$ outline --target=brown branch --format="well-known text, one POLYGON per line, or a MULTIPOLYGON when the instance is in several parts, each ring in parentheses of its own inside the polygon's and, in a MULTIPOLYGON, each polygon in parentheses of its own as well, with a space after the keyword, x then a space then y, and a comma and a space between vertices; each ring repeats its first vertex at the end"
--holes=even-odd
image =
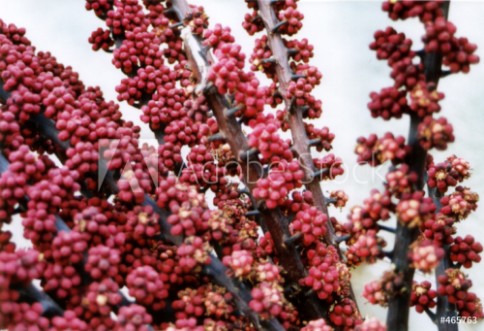
MULTIPOLYGON (((279 23, 270 1, 258 0, 259 15, 263 21, 267 34, 269 47, 272 52, 272 56, 275 61, 275 68, 278 79, 278 89, 283 98, 289 113, 289 125, 292 137, 293 145, 292 147, 303 166, 305 173, 306 189, 311 192, 313 197, 315 206, 330 218, 327 205, 327 200, 324 195, 320 183, 319 176, 315 176, 317 171, 314 165, 310 149, 312 142, 307 136, 303 120, 304 106, 296 106, 294 102, 287 97, 289 85, 293 79, 293 73, 290 67, 288 59, 290 50, 286 47, 280 34, 274 32, 279 23)), ((325 236, 326 243, 335 247, 341 257, 343 256, 339 248, 336 238, 334 229, 330 221, 327 225, 328 230, 325 236)), ((350 287, 350 295, 356 305, 356 301, 352 287, 350 287)), ((324 310, 328 311, 329 305, 324 303, 324 310)))
MULTIPOLYGON (((254 161, 254 157, 246 159, 243 157, 249 149, 246 137, 243 132, 240 125, 234 116, 226 116, 229 109, 233 107, 224 96, 219 95, 212 87, 203 85, 206 80, 205 76, 210 67, 216 60, 208 53, 204 52, 199 38, 192 35, 186 27, 182 33, 184 39, 185 51, 195 77, 202 87, 196 89, 203 92, 213 111, 218 123, 219 129, 227 139, 231 149, 241 166, 244 182, 247 188, 252 191, 257 180, 262 177, 262 170, 254 161)), ((289 231, 288 222, 279 209, 267 209, 261 201, 257 201, 261 204, 260 211, 261 227, 269 231, 274 242, 276 253, 285 273, 286 287, 291 289, 290 299, 298 306, 305 308, 299 310, 304 319, 315 319, 323 316, 322 303, 314 293, 306 295, 298 282, 306 276, 306 271, 295 243, 285 241, 291 236, 289 231)), ((191 11, 185 0, 172 0, 171 4, 177 14, 179 22, 190 16, 191 11)))
MULTIPOLYGON (((410 296, 415 269, 411 267, 408 260, 409 246, 416 240, 420 233, 417 227, 412 229, 398 221, 397 227, 392 261, 396 269, 395 271, 403 273, 404 285, 404 291, 399 295, 391 299, 389 303, 389 308, 387 316, 387 326, 389 330, 395 330, 400 331, 408 330, 408 321, 410 305, 410 296)), ((405 160, 411 170, 417 174, 417 182, 414 187, 414 190, 422 190, 425 182, 427 150, 423 149, 418 140, 418 126, 423 119, 414 114, 410 114, 410 127, 408 137, 408 143, 411 149, 405 160)), ((437 86, 441 75, 442 59, 442 55, 436 51, 432 53, 425 53, 423 57, 424 61, 425 77, 427 83, 433 83, 437 86)), ((445 17, 447 17, 450 2, 448 1, 443 3, 442 7, 445 17)))

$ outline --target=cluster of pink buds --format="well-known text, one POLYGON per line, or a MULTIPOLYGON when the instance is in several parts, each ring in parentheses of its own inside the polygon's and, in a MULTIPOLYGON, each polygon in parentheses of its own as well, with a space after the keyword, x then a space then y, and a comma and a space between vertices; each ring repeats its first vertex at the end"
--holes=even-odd
POLYGON ((473 192, 468 188, 460 186, 457 186, 455 190, 452 194, 442 197, 440 201, 442 205, 441 213, 445 215, 454 217, 460 220, 465 219, 472 211, 476 210, 479 197, 477 193, 473 192))
POLYGON ((345 298, 336 303, 332 308, 330 312, 329 317, 332 323, 343 330, 348 331, 354 329, 362 323, 362 318, 359 312, 355 302, 348 298, 345 298))
POLYGON ((329 301, 333 299, 335 295, 343 293, 348 285, 349 284, 344 284, 344 280, 341 277, 343 273, 346 273, 347 269, 342 263, 330 264, 325 262, 321 262, 323 263, 310 267, 308 275, 300 282, 304 285, 312 288, 317 294, 320 299, 329 301))
POLYGON ((470 64, 475 64, 479 62, 479 57, 473 53, 478 47, 474 44, 470 43, 467 38, 457 38, 454 36, 457 29, 454 24, 448 21, 443 17, 438 17, 432 22, 427 22, 426 27, 426 33, 422 40, 425 42, 425 50, 428 52, 440 52, 443 56, 443 63, 448 66, 451 72, 457 72, 461 71, 465 73, 469 71, 470 64))
POLYGON ((258 32, 263 31, 264 27, 262 20, 255 9, 252 13, 246 13, 244 17, 244 21, 242 24, 243 28, 246 30, 249 35, 253 35, 258 32))
POLYGON ((118 323, 116 326, 115 331, 129 330, 138 331, 149 331, 148 326, 152 321, 152 316, 148 313, 144 307, 134 304, 128 306, 124 306, 119 309, 118 316, 118 323))
POLYGON ((439 192, 444 193, 446 192, 449 186, 455 186, 459 183, 466 179, 470 176, 470 164, 466 161, 454 155, 454 156, 449 157, 443 162, 435 164, 433 163, 429 164, 427 172, 428 174, 428 178, 427 182, 430 188, 437 188, 439 192))
POLYGON ((262 162, 270 164, 282 160, 290 161, 293 157, 293 153, 291 151, 289 141, 282 139, 278 133, 278 127, 276 123, 267 121, 267 123, 259 123, 254 127, 252 132, 249 134, 248 139, 249 146, 258 150, 260 154, 262 162))
MULTIPOLYGON (((374 37, 375 40, 370 44, 370 49, 375 51, 378 59, 381 60, 388 60, 388 63, 390 66, 405 58, 409 56, 413 56, 413 52, 411 51, 412 41, 411 39, 406 38, 404 33, 399 33, 391 27, 388 27, 384 30, 379 30, 375 32, 374 37)), ((399 90, 394 89, 395 93, 399 90)), ((390 91, 390 88, 385 90, 390 91)))
POLYGON ((323 319, 317 319, 319 320, 314 320, 309 322, 306 326, 301 329, 301 331, 333 331, 333 328, 327 324, 325 320, 323 319))
POLYGON ((233 272, 236 277, 240 278, 249 276, 252 270, 254 259, 252 255, 249 251, 245 250, 234 250, 230 256, 225 256, 223 259, 223 263, 229 267, 233 272))
POLYGON ((437 278, 439 285, 437 291, 439 295, 447 297, 450 303, 455 304, 461 316, 474 316, 478 318, 484 317, 482 306, 479 299, 474 293, 468 290, 472 286, 472 282, 458 269, 447 269, 445 273, 438 276, 437 278))
POLYGON ((411 228, 419 226, 428 219, 432 217, 433 213, 436 209, 436 208, 431 198, 424 197, 424 192, 420 191, 414 192, 416 193, 403 195, 400 201, 396 207, 396 213, 400 222, 411 228))
POLYGON ((409 258, 411 261, 413 267, 424 272, 430 272, 435 269, 440 261, 444 256, 444 250, 433 242, 429 240, 424 240, 420 241, 417 241, 412 244, 410 253, 409 254, 409 258))
POLYGON ((52 257, 57 261, 61 263, 67 263, 78 264, 83 260, 83 256, 86 251, 88 247, 87 243, 84 236, 80 233, 76 231, 72 231, 68 232, 60 232, 54 239, 52 243, 53 249, 52 257))
POLYGON ((371 263, 376 262, 377 259, 383 256, 382 249, 386 244, 382 238, 378 237, 375 230, 368 230, 368 231, 358 236, 355 242, 351 244, 346 252, 347 262, 351 265, 358 265, 363 261, 371 263))
POLYGON ((401 19, 405 19, 413 17, 417 17, 423 22, 427 22, 436 18, 442 16, 441 6, 444 0, 428 1, 429 0, 423 1, 394 1, 388 0, 383 3, 382 7, 383 11, 388 12, 390 18, 394 20, 401 19))
POLYGON ((343 163, 341 159, 333 154, 329 153, 323 157, 313 160, 315 168, 318 169, 321 174, 316 177, 322 180, 334 179, 336 177, 344 173, 343 163))
POLYGON ((290 191, 301 186, 301 183, 304 178, 304 172, 300 167, 299 163, 295 160, 288 162, 279 162, 276 167, 272 168, 266 178, 262 178, 257 181, 256 187, 253 191, 253 194, 256 199, 264 199, 267 207, 273 209, 283 205, 290 191))
POLYGON ((63 316, 57 316, 53 317, 51 322, 53 327, 58 330, 66 330, 81 331, 85 331, 89 330, 88 325, 83 321, 76 317, 75 312, 69 310, 64 312, 63 316))
POLYGON ((120 262, 120 256, 118 250, 112 249, 106 246, 99 245, 92 248, 88 250, 88 256, 85 268, 90 275, 93 279, 101 279, 105 277, 114 277, 118 275, 118 265, 120 262))
POLYGON ((109 278, 105 278, 100 282, 92 282, 89 286, 88 290, 81 303, 82 307, 85 310, 83 316, 90 317, 99 315, 104 316, 109 316, 113 307, 115 307, 121 303, 122 298, 120 293, 118 284, 109 278))
POLYGON ((164 299, 168 297, 168 290, 162 281, 159 274, 150 266, 142 266, 135 269, 129 273, 126 279, 126 284, 129 290, 129 294, 137 300, 137 302, 150 307, 155 310, 161 310, 165 305, 164 299))
POLYGON ((405 138, 402 136, 395 137, 392 133, 387 132, 383 137, 379 138, 374 134, 372 134, 367 138, 362 137, 358 138, 355 152, 358 156, 358 163, 367 163, 372 166, 377 166, 389 160, 394 164, 402 162, 408 152, 408 147, 405 143, 405 138))
POLYGON ((373 91, 370 95, 371 100, 368 104, 368 108, 370 109, 372 117, 380 117, 386 120, 393 118, 401 118, 402 114, 408 111, 408 107, 406 95, 405 91, 396 89, 395 87, 383 88, 379 93, 373 91))
POLYGON ((186 273, 191 273, 195 270, 200 270, 200 267, 210 262, 210 258, 207 252, 206 245, 201 237, 188 237, 183 244, 178 247, 177 251, 177 255, 179 258, 179 265, 182 271, 186 273))
POLYGON ((420 143, 422 147, 428 150, 432 148, 439 150, 446 150, 448 143, 454 142, 453 128, 451 124, 447 120, 445 117, 435 118, 428 116, 420 123, 418 128, 420 143))
POLYGON ((453 218, 445 216, 444 214, 439 213, 431 218, 424 221, 421 225, 421 229, 425 237, 426 238, 434 241, 440 244, 449 244, 453 242, 452 236, 456 231, 454 225, 455 221, 453 218))
POLYGON ((251 294, 253 299, 249 302, 249 306, 256 312, 259 313, 261 317, 267 319, 270 317, 275 317, 281 314, 283 310, 283 306, 284 299, 281 286, 280 288, 276 283, 262 282, 252 289, 251 294))
POLYGON ((322 212, 315 207, 307 205, 303 205, 302 210, 298 212, 293 220, 290 225, 290 229, 293 235, 296 234, 301 233, 303 237, 302 241, 305 246, 309 246, 315 242, 321 239, 326 234, 327 230, 327 223, 328 219, 327 215, 322 212))
POLYGON ((435 86, 424 82, 419 82, 410 92, 410 102, 409 106, 411 111, 417 114, 418 116, 423 118, 436 112, 439 112, 441 108, 438 102, 444 98, 444 94, 435 90, 435 86))
POLYGON ((295 34, 301 29, 302 25, 302 21, 304 16, 297 8, 296 1, 292 0, 286 0, 283 7, 279 10, 277 14, 278 18, 282 24, 278 31, 282 34, 286 34, 290 36, 295 34))
POLYGON ((450 259, 454 262, 459 264, 466 268, 470 268, 473 263, 480 263, 481 259, 480 253, 482 253, 483 249, 482 245, 478 242, 475 239, 472 235, 468 235, 463 238, 459 236, 454 239, 454 241, 450 247, 450 259))
POLYGON ((410 299, 411 301, 411 305, 414 306, 417 312, 421 313, 428 309, 432 308, 436 306, 436 300, 437 292, 431 288, 431 283, 428 281, 424 281, 420 283, 414 282, 412 286, 412 291, 410 299))
POLYGON ((378 304, 382 306, 386 306, 391 298, 398 295, 400 292, 405 291, 403 284, 404 280, 402 275, 393 271, 388 271, 383 274, 380 280, 373 281, 365 285, 363 295, 370 303, 374 304, 378 304))

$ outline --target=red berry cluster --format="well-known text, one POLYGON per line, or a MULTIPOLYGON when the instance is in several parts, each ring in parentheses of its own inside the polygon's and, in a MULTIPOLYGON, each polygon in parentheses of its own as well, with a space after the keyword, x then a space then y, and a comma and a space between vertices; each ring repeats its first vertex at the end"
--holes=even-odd
POLYGON ((419 124, 418 131, 419 135, 420 143, 423 148, 428 149, 434 148, 438 150, 446 150, 448 143, 449 143, 454 141, 453 128, 451 124, 447 120, 445 117, 435 118, 428 116, 419 124))
POLYGON ((391 66, 404 58, 409 57, 413 57, 415 53, 411 51, 412 44, 412 40, 407 38, 404 33, 399 33, 391 27, 388 27, 384 30, 378 30, 374 35, 374 41, 370 45, 370 49, 376 51, 377 57, 380 60, 388 60, 388 64, 391 66))
POLYGON ((260 315, 263 319, 268 319, 271 317, 276 317, 280 315, 283 311, 283 304, 285 300, 282 291, 283 289, 275 283, 266 282, 262 282, 253 288, 251 292, 252 299, 249 303, 250 308, 260 315))
POLYGON ((118 265, 120 262, 120 256, 118 250, 112 249, 106 246, 99 245, 89 249, 85 269, 90 275, 94 279, 101 279, 106 277, 110 277, 112 278, 118 275, 118 265))
POLYGON ((363 323, 356 326, 355 331, 387 331, 387 328, 385 324, 375 318, 366 318, 363 322, 363 323))
POLYGON ((421 313, 428 309, 432 308, 436 306, 436 302, 437 292, 431 288, 431 283, 428 281, 424 281, 420 283, 414 282, 412 286, 412 290, 410 299, 411 301, 411 306, 415 306, 416 312, 421 313))
POLYGON ((87 323, 77 318, 75 312, 69 310, 64 312, 63 316, 57 316, 53 317, 51 322, 53 327, 57 330, 62 330, 85 331, 89 330, 87 323))
POLYGON ((100 316, 107 317, 109 316, 113 308, 120 304, 122 299, 118 284, 109 278, 106 278, 99 282, 92 282, 89 286, 87 292, 82 300, 81 305, 84 310, 83 317, 90 319, 95 318, 100 316))
POLYGON ((469 289, 472 285, 472 283, 459 269, 446 269, 445 274, 438 275, 437 279, 438 281, 438 287, 437 291, 439 295, 447 297, 450 303, 455 304, 460 316, 471 316, 479 318, 484 317, 481 302, 474 293, 469 291, 469 289))
POLYGON ((331 153, 321 158, 313 160, 315 168, 321 170, 321 174, 318 179, 324 180, 333 179, 338 176, 343 174, 344 170, 342 160, 338 157, 331 153))
POLYGON ((245 250, 234 250, 230 256, 225 256, 223 259, 223 263, 230 268, 236 277, 240 278, 244 277, 248 277, 251 273, 254 261, 254 259, 252 255, 249 251, 245 250))
POLYGON ((309 246, 317 241, 321 240, 327 232, 327 228, 328 216, 322 212, 317 209, 316 207, 303 204, 302 210, 298 212, 293 220, 290 225, 290 229, 293 235, 296 234, 301 233, 303 237, 302 241, 305 246, 309 246))
POLYGON ((473 263, 478 263, 482 260, 480 254, 483 250, 482 244, 478 243, 472 235, 468 235, 463 238, 459 236, 454 239, 454 241, 450 247, 450 259, 454 262, 459 264, 466 268, 470 268, 473 263))
POLYGON ((168 289, 161 279, 160 275, 150 266, 142 266, 135 269, 129 273, 126 279, 126 285, 129 291, 130 296, 134 297, 138 303, 142 304, 156 311, 165 307, 165 300, 168 296, 168 289))
POLYGON ((465 219, 472 211, 476 210, 479 196, 468 188, 460 186, 457 186, 454 193, 443 197, 440 201, 442 205, 441 212, 445 215, 449 216, 454 217, 459 220, 465 219))
POLYGON ((453 243, 452 235, 455 234, 456 230, 454 226, 455 221, 452 217, 448 217, 441 213, 439 213, 431 218, 424 221, 421 225, 421 229, 425 237, 432 240, 440 245, 453 243))
POLYGON ((409 258, 413 267, 421 271, 426 272, 432 272, 436 268, 440 261, 444 256, 444 249, 440 247, 435 243, 429 240, 421 240, 413 243, 410 249, 409 258))
POLYGON ((354 329, 363 322, 362 318, 354 301, 348 298, 344 298, 333 305, 331 310, 329 314, 329 318, 332 323, 343 330, 348 331, 354 329))
POLYGON ((376 230, 368 230, 363 234, 359 235, 353 244, 349 246, 346 252, 347 262, 351 265, 358 265, 364 262, 374 263, 379 258, 383 257, 382 249, 386 244, 384 240, 377 236, 376 230))
POLYGON ((121 307, 117 315, 118 319, 118 323, 114 329, 116 331, 128 330, 139 331, 149 331, 148 325, 152 322, 152 316, 148 313, 144 307, 134 304, 130 305, 121 307))
POLYGON ((47 267, 43 275, 43 279, 41 283, 43 289, 48 293, 52 293, 57 298, 66 300, 70 298, 74 302, 79 302, 80 298, 80 288, 82 281, 81 277, 75 267, 70 265, 64 266, 57 264, 49 264, 47 267))
POLYGON ((386 176, 386 189, 390 194, 400 198, 402 194, 409 193, 412 191, 412 187, 417 181, 417 173, 410 171, 408 164, 402 164, 393 170, 389 171, 386 176))
POLYGON ((428 178, 427 182, 430 188, 437 188, 439 192, 444 193, 446 192, 449 186, 455 186, 459 183, 466 179, 470 176, 470 164, 466 161, 454 155, 447 158, 444 162, 436 164, 430 163, 427 170, 428 178))
POLYGON ((260 158, 263 163, 271 164, 283 160, 290 161, 293 157, 290 147, 290 142, 281 138, 278 133, 279 127, 277 126, 277 122, 270 121, 268 119, 267 123, 259 123, 254 127, 252 132, 248 136, 248 142, 250 147, 258 150, 260 154, 260 158))
POLYGON ((329 200, 330 198, 329 204, 334 206, 338 208, 342 208, 346 206, 346 202, 347 203, 349 198, 347 194, 344 191, 340 190, 336 190, 338 191, 333 191, 330 193, 329 200))
POLYGON ((339 295, 343 295, 347 289, 348 284, 346 284, 342 276, 343 276, 348 272, 346 266, 340 262, 329 264, 327 262, 323 262, 310 268, 309 269, 308 274, 301 282, 304 286, 308 286, 314 290, 319 298, 323 300, 330 301, 339 295))
POLYGON ((302 21, 304 16, 297 8, 296 0, 285 0, 282 6, 276 7, 276 14, 279 20, 280 21, 285 23, 277 31, 282 34, 286 34, 290 36, 295 34, 301 29, 302 25, 302 21))
POLYGON ((101 49, 105 51, 110 51, 113 45, 114 45, 114 41, 111 37, 111 33, 109 30, 105 30, 101 28, 98 28, 98 29, 92 32, 91 35, 88 40, 92 45, 92 50, 97 51, 101 49))
MULTIPOLYGON (((208 226, 208 221, 210 217, 210 211, 206 207, 203 195, 197 192, 192 188, 188 188, 185 193, 186 194, 180 204, 174 201, 170 205, 170 210, 172 214, 167 218, 168 223, 172 226, 170 232, 174 235, 179 235, 192 236, 196 234, 200 234, 207 230, 208 226)), ((183 186, 179 184, 178 189, 183 189, 183 186)))
POLYGON ((371 102, 368 103, 368 107, 371 112, 373 118, 380 117, 386 120, 393 118, 401 118, 402 114, 408 112, 408 105, 407 101, 406 92, 398 89, 394 87, 391 87, 382 89, 379 93, 373 92, 370 94, 371 102))
POLYGON ((113 8, 113 1, 107 0, 86 0, 85 8, 88 10, 93 10, 98 17, 104 19, 105 17, 104 13, 113 8))
POLYGON ((126 216, 127 219, 124 230, 127 236, 127 239, 133 239, 141 244, 145 243, 148 238, 152 238, 159 234, 160 232, 159 215, 155 214, 152 207, 148 206, 140 207, 142 206, 136 206, 133 210, 128 212, 126 216))
POLYGON ((391 271, 386 271, 379 280, 373 281, 365 285, 363 295, 370 303, 374 304, 378 304, 382 306, 387 306, 389 300, 406 290, 403 286, 404 279, 402 274, 391 271))
POLYGON ((426 22, 434 19, 443 15, 442 11, 441 6, 444 0, 427 1, 418 1, 414 0, 404 1, 396 1, 388 0, 383 3, 382 7, 383 11, 388 12, 390 18, 394 20, 401 19, 405 19, 413 17, 418 17, 422 22, 426 22))
POLYGON ((451 72, 455 73, 461 71, 465 73, 469 72, 471 64, 475 64, 479 62, 479 57, 473 53, 478 47, 474 44, 470 43, 467 38, 457 38, 454 36, 457 29, 454 24, 448 21, 443 17, 439 17, 432 21, 426 22, 426 33, 423 39, 425 46, 425 50, 430 53, 435 52, 441 53, 443 57, 443 63, 448 66, 451 72))
POLYGON ((413 228, 419 226, 427 220, 431 218, 436 208, 431 198, 424 197, 424 191, 418 191, 411 194, 406 194, 402 195, 400 202, 396 205, 396 213, 400 222, 409 228, 413 228))
POLYGON ((300 168, 299 163, 295 160, 288 162, 280 162, 273 168, 269 172, 268 176, 257 181, 256 186, 253 191, 253 194, 256 199, 261 199, 265 200, 266 205, 269 209, 273 209, 284 204, 290 191, 301 186, 301 183, 304 178, 304 171, 300 168))
POLYGON ((388 132, 382 137, 378 138, 376 134, 372 134, 367 138, 362 137, 358 138, 355 152, 358 156, 358 163, 367 163, 372 166, 377 166, 384 163, 389 160, 396 164, 402 162, 408 152, 408 147, 405 143, 405 138, 402 136, 395 137, 392 133, 388 132))
POLYGON ((352 208, 348 217, 348 222, 344 225, 345 231, 353 236, 357 236, 364 233, 366 231, 373 230, 377 230, 377 222, 381 220, 387 220, 396 207, 391 200, 391 197, 387 194, 383 194, 376 190, 372 190, 369 198, 365 199, 363 206, 355 206, 352 208))
POLYGON ((254 49, 250 57, 249 61, 251 64, 251 71, 261 71, 265 73, 267 77, 272 79, 276 77, 276 67, 275 63, 272 59, 272 52, 268 44, 268 38, 265 34, 260 38, 255 39, 255 44, 254 49))
POLYGON ((243 28, 246 30, 249 35, 253 35, 258 32, 263 31, 264 27, 262 20, 258 14, 257 10, 255 10, 250 13, 246 13, 244 17, 244 21, 242 24, 243 28))
POLYGON ((53 259, 63 265, 70 264, 77 264, 82 262, 85 253, 88 247, 87 243, 84 236, 80 233, 76 231, 64 232, 62 231, 55 237, 52 243, 52 255, 53 259))
POLYGON ((444 98, 444 94, 435 90, 435 86, 431 84, 427 84, 424 82, 418 82, 413 88, 410 92, 410 102, 409 106, 411 111, 415 113, 420 117, 425 117, 434 113, 440 111, 441 108, 438 102, 444 98))
POLYGON ((188 274, 199 271, 203 265, 210 263, 210 258, 207 252, 207 246, 203 239, 199 237, 189 237, 185 239, 183 244, 179 246, 176 253, 179 260, 179 264, 181 271, 188 274))
POLYGON ((311 58, 313 57, 314 53, 314 46, 305 38, 301 38, 303 39, 298 39, 284 40, 284 43, 289 52, 291 59, 296 62, 301 62, 308 63, 311 58))
POLYGON ((329 131, 329 128, 325 127, 317 127, 310 123, 305 123, 305 127, 307 138, 311 140, 311 146, 317 147, 316 150, 320 152, 323 150, 328 151, 332 149, 332 143, 334 139, 335 135, 329 131))
POLYGON ((241 52, 241 47, 233 42, 233 38, 229 34, 230 30, 219 27, 216 31, 206 30, 204 36, 206 43, 214 47, 214 55, 218 61, 211 67, 208 78, 215 86, 220 94, 225 94, 229 93, 234 95, 234 100, 236 105, 241 107, 241 111, 236 114, 244 115, 249 119, 255 117, 262 112, 267 96, 267 89, 261 86, 254 74, 243 70, 244 66, 245 54, 241 52), (217 30, 221 32, 216 34, 217 30))
POLYGON ((333 331, 333 328, 327 324, 325 320, 323 319, 316 319, 318 320, 313 320, 311 321, 305 326, 300 330, 302 331, 333 331))

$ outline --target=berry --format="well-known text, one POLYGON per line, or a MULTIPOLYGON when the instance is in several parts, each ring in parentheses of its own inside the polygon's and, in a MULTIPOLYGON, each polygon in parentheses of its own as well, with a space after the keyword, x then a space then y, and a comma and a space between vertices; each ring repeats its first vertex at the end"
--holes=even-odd
POLYGON ((422 283, 413 282, 412 289, 410 300, 411 302, 411 306, 415 306, 416 312, 421 313, 428 309, 432 308, 436 306, 436 300, 437 292, 431 288, 431 283, 427 281, 423 281, 422 283))

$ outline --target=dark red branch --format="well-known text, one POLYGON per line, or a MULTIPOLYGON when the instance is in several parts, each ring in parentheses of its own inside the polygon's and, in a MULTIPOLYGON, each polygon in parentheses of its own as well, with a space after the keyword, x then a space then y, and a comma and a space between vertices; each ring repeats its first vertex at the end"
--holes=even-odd
MULTIPOLYGON (((249 149, 246 137, 235 117, 226 115, 228 111, 232 107, 226 99, 211 88, 204 85, 206 81, 205 76, 208 70, 215 60, 211 55, 204 52, 199 38, 188 33, 185 37, 185 50, 193 71, 201 87, 197 88, 198 91, 203 91, 218 123, 219 129, 225 137, 229 137, 228 142, 232 151, 241 166, 244 183, 251 192, 256 182, 262 175, 262 169, 249 159, 243 157, 249 149)), ((286 276, 286 288, 293 289, 289 297, 297 306, 305 308, 299 310, 305 319, 315 319, 323 316, 322 303, 314 293, 305 294, 300 286, 299 281, 306 276, 306 271, 295 243, 285 241, 291 236, 289 231, 288 222, 279 209, 267 209, 260 200, 261 227, 269 231, 273 240, 278 258, 286 276)), ((178 20, 182 21, 191 14, 191 10, 185 0, 173 0, 171 4, 178 16, 178 20)))
MULTIPOLYGON (((404 291, 400 294, 390 300, 387 318, 387 326, 389 330, 408 330, 408 321, 410 305, 410 296, 415 269, 410 266, 408 258, 409 251, 409 247, 417 238, 420 232, 417 228, 411 229, 399 222, 397 226, 392 262, 395 266, 395 271, 402 273, 404 281, 404 291)), ((417 128, 423 119, 414 114, 410 114, 410 127, 408 137, 408 143, 411 147, 411 151, 406 158, 406 162, 409 166, 411 171, 415 172, 418 176, 417 182, 414 187, 414 191, 423 190, 425 182, 427 151, 423 149, 418 140, 418 132, 417 128)), ((442 58, 440 53, 435 52, 433 53, 424 53, 423 57, 424 61, 426 83, 434 83, 436 87, 441 76, 442 58)), ((445 17, 447 17, 450 2, 444 2, 442 7, 445 17)))

